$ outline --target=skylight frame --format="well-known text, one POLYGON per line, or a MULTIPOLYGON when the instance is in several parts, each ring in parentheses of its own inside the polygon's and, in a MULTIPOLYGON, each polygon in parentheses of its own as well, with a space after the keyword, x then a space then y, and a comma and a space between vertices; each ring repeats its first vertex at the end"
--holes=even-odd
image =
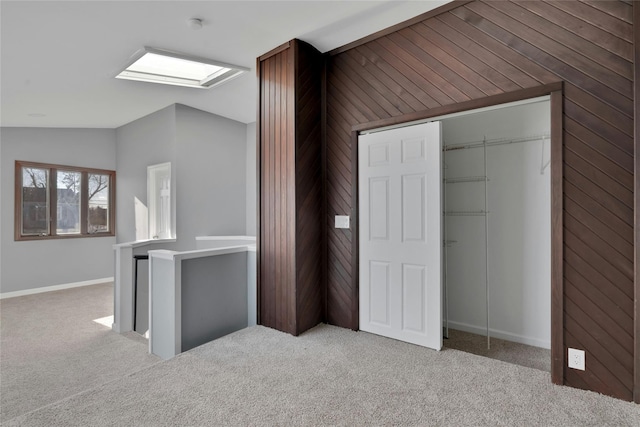
POLYGON ((133 55, 127 65, 114 78, 129 80, 203 89, 210 89, 227 82, 237 77, 250 70, 249 68, 230 64, 202 57, 190 55, 178 52, 150 47, 145 46, 133 55), (173 76, 169 74, 156 74, 129 70, 128 69, 147 54, 159 55, 164 57, 200 63, 223 68, 213 73, 200 80, 173 76))

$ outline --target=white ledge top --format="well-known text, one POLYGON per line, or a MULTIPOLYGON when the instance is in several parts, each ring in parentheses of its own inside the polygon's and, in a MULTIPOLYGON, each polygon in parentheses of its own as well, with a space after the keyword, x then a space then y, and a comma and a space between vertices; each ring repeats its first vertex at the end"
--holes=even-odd
POLYGON ((152 245, 163 243, 172 243, 176 242, 176 239, 148 239, 150 240, 145 240, 129 242, 114 244, 113 247, 114 249, 123 248, 127 248, 129 247, 134 248, 143 246, 152 245))
POLYGON ((221 255, 252 251, 256 251, 255 245, 238 245, 220 248, 183 251, 159 250, 152 250, 148 252, 148 255, 153 258, 175 261, 221 255))
POLYGON ((195 240, 239 240, 256 241, 256 236, 249 236, 243 235, 241 236, 196 236, 195 240))

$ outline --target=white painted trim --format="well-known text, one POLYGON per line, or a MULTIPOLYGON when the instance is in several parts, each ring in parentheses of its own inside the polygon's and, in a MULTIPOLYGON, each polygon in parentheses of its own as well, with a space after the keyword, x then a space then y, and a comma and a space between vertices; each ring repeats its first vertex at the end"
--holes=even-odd
POLYGON ((113 249, 124 248, 136 248, 144 246, 159 244, 164 243, 172 243, 177 241, 174 237, 170 239, 153 239, 137 241, 120 243, 113 245, 113 249))
POLYGON ((196 236, 196 241, 215 240, 241 240, 254 241, 256 240, 256 236, 248 236, 242 235, 244 236, 196 236))
POLYGON ((221 255, 240 252, 246 252, 252 249, 255 249, 255 245, 236 245, 238 246, 233 246, 210 249, 204 249, 185 251, 157 250, 152 250, 147 253, 151 257, 168 260, 175 260, 179 261, 189 259, 221 255))
MULTIPOLYGON (((550 349, 551 345, 550 341, 545 341, 537 338, 525 336, 491 328, 490 329, 491 338, 495 338, 543 348, 550 349)), ((479 335, 486 336, 487 330, 485 326, 481 327, 464 323, 456 322, 449 320, 449 328, 479 335)))
POLYGON ((0 299, 4 299, 17 297, 48 292, 80 287, 101 284, 114 281, 114 277, 107 277, 109 278, 96 279, 78 282, 30 289, 25 290, 0 293, 0 299))

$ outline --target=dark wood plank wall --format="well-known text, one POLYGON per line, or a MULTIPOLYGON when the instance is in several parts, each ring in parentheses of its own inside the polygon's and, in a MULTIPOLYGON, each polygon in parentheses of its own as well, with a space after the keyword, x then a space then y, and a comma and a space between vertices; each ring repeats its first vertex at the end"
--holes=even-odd
POLYGON ((301 333, 323 321, 322 263, 322 212, 321 135, 321 82, 323 63, 322 55, 313 46, 295 39, 293 43, 296 57, 295 85, 296 109, 296 229, 297 333, 301 333))
POLYGON ((322 204, 320 111, 322 58, 320 53, 307 43, 293 40, 258 59, 259 108, 258 142, 260 177, 259 202, 260 233, 259 238, 259 267, 258 281, 260 324, 296 335, 316 325, 322 320, 321 241, 321 208, 322 204))
POLYGON ((326 83, 326 138, 327 322, 345 327, 357 328, 357 295, 355 237, 351 232, 332 228, 334 214, 355 214, 354 188, 355 171, 351 133, 355 125, 564 80, 563 182, 564 222, 564 345, 586 349, 586 373, 564 368, 564 380, 567 385, 594 390, 631 401, 634 394, 634 190, 633 7, 631 2, 555 1, 514 2, 468 1, 441 14, 335 54, 328 59, 326 83))
POLYGON ((640 117, 640 4, 634 1, 633 6, 634 48, 634 115, 635 119, 634 124, 634 151, 635 155, 634 170, 635 175, 634 192, 634 213, 635 217, 634 222, 634 232, 635 274, 634 278, 635 286, 635 365, 634 394, 634 401, 640 404, 640 250, 638 247, 640 240, 640 196, 637 194, 640 189, 640 157, 638 154, 640 151, 640 120, 637 119, 640 117))
POLYGON ((292 49, 288 45, 286 49, 258 61, 259 77, 259 106, 260 122, 258 132, 259 139, 260 175, 260 199, 259 274, 259 300, 260 324, 294 334, 296 333, 295 287, 295 142, 294 127, 295 123, 294 98, 295 85, 292 49))

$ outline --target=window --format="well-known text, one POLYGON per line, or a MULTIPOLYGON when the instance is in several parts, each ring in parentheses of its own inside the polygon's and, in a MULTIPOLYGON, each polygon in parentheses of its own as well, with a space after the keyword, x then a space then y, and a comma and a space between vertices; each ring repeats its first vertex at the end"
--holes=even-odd
POLYGON ((190 56, 180 53, 146 47, 135 55, 136 60, 115 77, 117 78, 164 84, 208 89, 223 84, 249 70, 243 67, 226 64, 204 58, 190 56))
POLYGON ((114 207, 115 195, 115 172, 111 171, 20 161, 16 161, 15 168, 16 175, 15 190, 15 240, 32 240, 56 238, 111 236, 115 235, 115 211, 114 207))

